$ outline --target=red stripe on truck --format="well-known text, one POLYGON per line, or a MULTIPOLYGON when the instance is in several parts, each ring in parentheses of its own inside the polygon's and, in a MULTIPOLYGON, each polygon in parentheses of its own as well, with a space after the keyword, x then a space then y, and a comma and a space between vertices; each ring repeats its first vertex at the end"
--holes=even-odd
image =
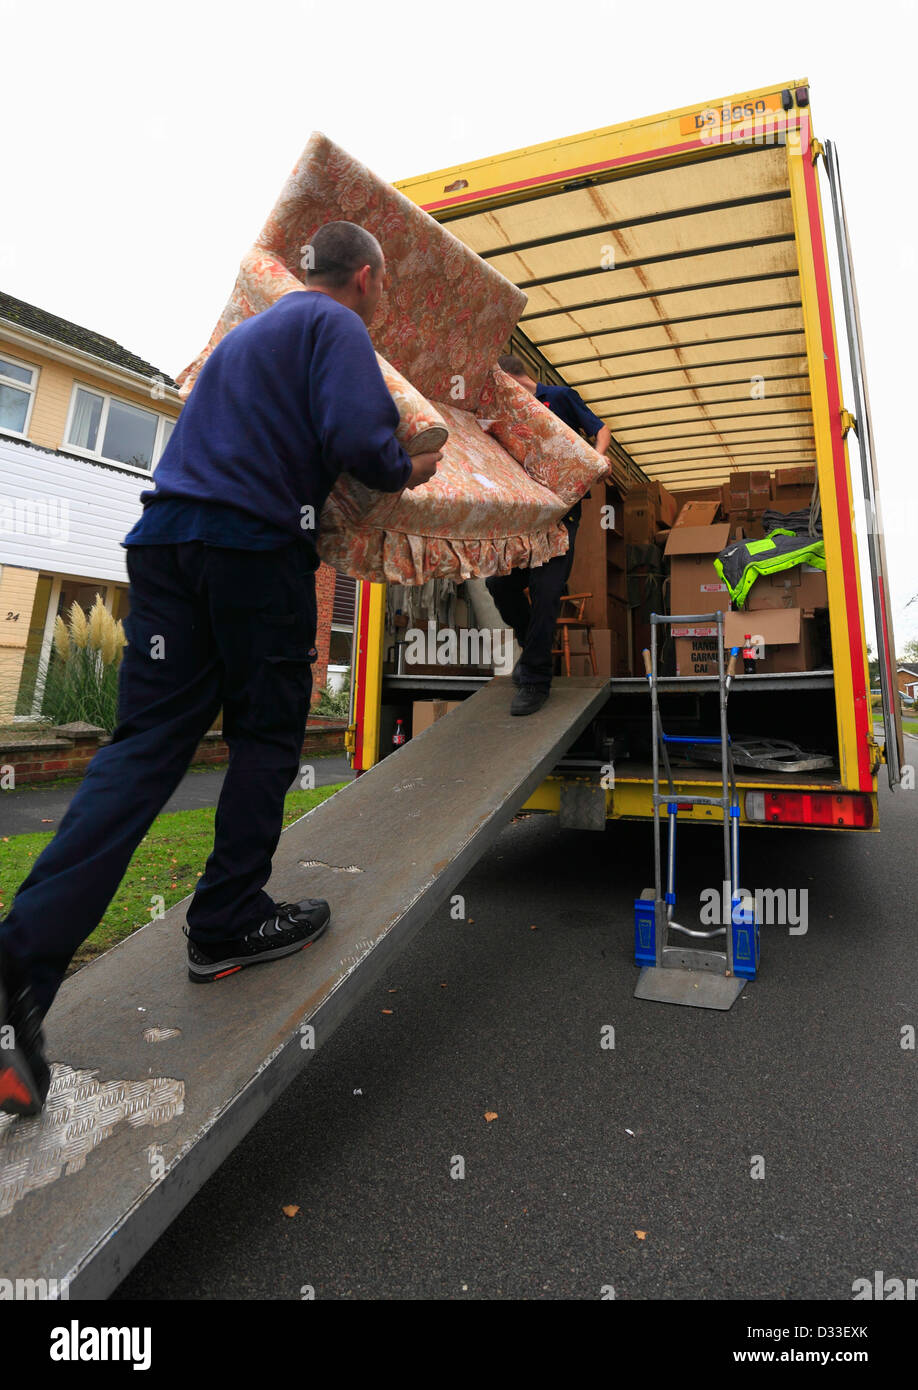
POLYGON ((869 722, 869 704, 863 665, 862 636, 856 579, 856 563, 853 527, 850 522, 852 501, 849 491, 841 428, 841 393, 835 354, 828 274, 819 211, 815 166, 809 153, 809 122, 803 121, 801 132, 807 210, 814 261, 828 403, 830 413, 834 474, 842 558, 845 599, 854 702, 857 755, 857 786, 866 792, 873 788, 868 744, 869 722))
POLYGON ((366 679, 368 652, 368 638, 367 634, 370 594, 369 582, 361 582, 359 610, 357 615, 358 631, 358 656, 356 678, 356 695, 354 707, 355 738, 353 767, 355 771, 364 771, 362 757, 362 732, 364 725, 367 693, 366 688, 366 679))

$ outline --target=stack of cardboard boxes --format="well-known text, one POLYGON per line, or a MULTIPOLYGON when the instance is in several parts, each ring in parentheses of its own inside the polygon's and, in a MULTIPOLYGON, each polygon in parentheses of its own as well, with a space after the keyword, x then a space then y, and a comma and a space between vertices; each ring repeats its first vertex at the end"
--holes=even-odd
POLYGON ((772 510, 787 513, 810 507, 815 480, 815 470, 813 465, 784 467, 776 471, 772 483, 772 510))
MULTIPOLYGON (((733 538, 761 539, 765 534, 765 512, 792 513, 810 505, 815 474, 812 464, 777 469, 774 478, 765 468, 734 472, 726 484, 673 495, 658 481, 641 484, 616 501, 614 531, 604 531, 600 511, 609 494, 587 497, 570 590, 592 594, 585 616, 591 621, 599 674, 618 676, 643 672, 642 650, 650 645, 650 614, 655 611, 676 614, 724 612, 726 645, 742 645, 746 634, 762 639, 756 669, 762 673, 820 668, 831 661, 827 641, 827 595, 825 573, 803 566, 754 582, 743 611, 732 613, 729 592, 714 569, 714 559, 733 538), (606 546, 591 545, 586 538, 605 533, 606 546)), ((667 634, 660 632, 660 669, 682 675, 717 674, 716 624, 695 623, 673 626, 671 646, 667 634)), ((590 673, 586 633, 572 632, 572 675, 590 673)))
POLYGON ((629 671, 643 670, 641 652, 650 645, 650 613, 665 610, 665 578, 664 547, 667 534, 675 522, 679 508, 677 500, 661 483, 655 482, 646 487, 635 488, 626 496, 624 509, 627 564, 627 581, 628 603, 631 620, 631 649, 629 655, 629 671))
MULTIPOLYGON (((815 669, 829 663, 826 573, 807 566, 798 566, 767 578, 760 576, 752 585, 743 610, 732 612, 729 593, 714 568, 715 556, 734 538, 760 539, 764 534, 763 518, 766 510, 792 512, 810 505, 814 477, 812 467, 782 469, 773 481, 766 470, 733 474, 719 496, 702 502, 695 496, 683 503, 664 549, 670 563, 669 613, 697 614, 724 611, 726 647, 742 646, 747 634, 758 640, 756 673, 786 672, 815 669)), ((674 626, 676 675, 717 675, 717 625, 694 623, 674 626)))
POLYGON ((827 636, 825 614, 828 605, 826 575, 824 571, 803 565, 769 576, 759 576, 751 586, 743 612, 729 613, 725 626, 726 645, 741 645, 747 633, 764 644, 764 653, 756 665, 756 672, 787 672, 816 669, 831 659, 825 648, 827 636))
MULTIPOLYGON (((669 609, 670 614, 696 615, 729 610, 730 596, 726 586, 714 570, 713 561, 728 542, 731 527, 725 522, 717 520, 721 510, 717 501, 687 501, 682 507, 666 542, 665 553, 670 562, 669 609)), ((692 623, 672 626, 675 649, 675 674, 680 675, 708 675, 718 673, 717 624, 692 623)))
POLYGON ((648 484, 634 487, 628 492, 624 500, 625 534, 628 545, 639 545, 653 543, 661 529, 671 527, 676 519, 678 504, 677 499, 660 483, 655 481, 648 484))
POLYGON ((737 527, 742 527, 744 537, 760 540, 765 534, 763 522, 764 512, 772 507, 771 474, 766 470, 734 472, 723 486, 723 509, 730 528, 731 537, 735 535, 737 527))

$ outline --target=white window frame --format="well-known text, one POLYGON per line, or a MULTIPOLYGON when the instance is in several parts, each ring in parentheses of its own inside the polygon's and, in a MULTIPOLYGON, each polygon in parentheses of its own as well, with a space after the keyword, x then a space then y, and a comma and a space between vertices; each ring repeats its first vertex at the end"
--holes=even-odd
POLYGON ((162 439, 166 422, 176 423, 175 417, 168 416, 139 405, 135 402, 75 379, 73 383, 70 402, 61 449, 83 458, 105 463, 143 477, 151 477, 163 451, 162 439), (152 415, 157 421, 153 449, 153 456, 149 469, 106 457, 100 450, 90 451, 70 442, 70 435, 76 410, 76 395, 81 390, 103 400, 103 406, 98 428, 98 438, 104 441, 110 406, 112 402, 152 415))
POLYGON ((0 432, 5 436, 28 439, 40 368, 34 364, 23 361, 5 350, 4 344, 0 341, 0 356, 17 366, 30 371, 32 375, 32 382, 28 387, 23 383, 4 376, 0 369, 0 382, 13 388, 25 391, 29 394, 29 402, 23 431, 18 431, 0 426, 0 432))
MULTIPOLYGON (((346 666, 328 661, 326 668, 326 685, 330 684, 330 678, 333 674, 342 676, 352 666, 350 661, 346 666)), ((354 627, 338 623, 331 623, 330 632, 346 633, 353 640, 354 627)), ((351 685, 353 690, 354 678, 353 671, 351 685)), ((336 685, 336 689, 341 687, 336 685)))

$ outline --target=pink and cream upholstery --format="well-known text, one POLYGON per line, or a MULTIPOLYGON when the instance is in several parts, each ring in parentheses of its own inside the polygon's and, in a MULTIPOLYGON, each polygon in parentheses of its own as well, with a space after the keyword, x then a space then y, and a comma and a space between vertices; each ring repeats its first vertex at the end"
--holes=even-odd
POLYGON ((230 298, 203 352, 177 377, 182 395, 187 397, 206 358, 226 332, 289 292, 302 292, 310 238, 325 221, 356 221, 378 237, 386 257, 386 288, 370 330, 386 383, 400 411, 399 439, 410 454, 443 446, 445 455, 435 477, 423 487, 395 495, 374 492, 342 473, 321 516, 319 554, 339 571, 361 578, 415 585, 434 577, 459 579, 503 573, 516 566, 542 563, 567 549, 567 533, 559 518, 607 471, 591 447, 495 365, 526 302, 526 296, 420 208, 322 135, 314 134, 298 162, 257 241, 243 261, 230 298))

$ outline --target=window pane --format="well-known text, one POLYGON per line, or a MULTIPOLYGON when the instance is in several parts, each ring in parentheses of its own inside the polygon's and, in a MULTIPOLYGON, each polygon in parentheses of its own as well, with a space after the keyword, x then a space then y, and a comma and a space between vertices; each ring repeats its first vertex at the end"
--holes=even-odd
POLYGON ((0 357, 0 376, 6 377, 16 381, 20 381, 30 386, 33 378, 33 370, 25 368, 13 363, 6 359, 0 357))
POLYGON ((69 443, 91 451, 96 450, 96 440, 103 402, 102 398, 79 388, 70 432, 69 443))
POLYGON ((102 452, 103 457, 147 469, 151 468, 157 421, 156 416, 116 401, 111 400, 102 452))
POLYGON ((349 666, 351 661, 352 633, 332 630, 330 634, 329 651, 329 662, 333 665, 349 666))
POLYGON ((25 426, 29 400, 29 394, 12 387, 0 384, 0 428, 22 432, 25 426))

